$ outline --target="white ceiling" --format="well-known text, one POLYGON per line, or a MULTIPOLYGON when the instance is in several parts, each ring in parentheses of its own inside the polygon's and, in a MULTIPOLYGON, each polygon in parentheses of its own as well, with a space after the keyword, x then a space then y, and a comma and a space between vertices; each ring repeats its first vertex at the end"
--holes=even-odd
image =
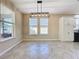
MULTIPOLYGON (((55 14, 79 14, 79 1, 77 0, 42 0, 43 2, 43 7, 42 11, 45 12, 47 12, 55 14)), ((30 13, 37 12, 37 0, 11 0, 20 11, 24 13, 30 13)))

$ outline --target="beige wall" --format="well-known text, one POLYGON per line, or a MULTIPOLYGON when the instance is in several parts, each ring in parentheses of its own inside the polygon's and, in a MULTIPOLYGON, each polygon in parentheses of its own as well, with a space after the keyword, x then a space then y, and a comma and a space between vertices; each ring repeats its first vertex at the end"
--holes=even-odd
MULTIPOLYGON (((15 31, 16 29, 15 33, 16 35, 15 39, 11 39, 3 42, 0 42, 0 54, 5 51, 9 48, 11 47, 18 42, 22 41, 22 29, 21 31, 22 27, 22 14, 18 11, 16 9, 12 3, 8 0, 0 0, 0 3, 4 4, 5 6, 14 11, 12 12, 15 12, 15 22, 16 20, 15 25, 15 31)), ((1 38, 0 37, 0 39, 1 39, 1 38)))
POLYGON ((45 36, 41 35, 43 36, 39 35, 36 36, 32 35, 34 36, 31 35, 30 37, 29 32, 29 26, 28 28, 29 24, 28 26, 29 22, 29 15, 27 14, 28 15, 24 14, 23 17, 23 36, 24 40, 33 40, 31 39, 35 40, 33 39, 37 40, 41 39, 39 40, 44 39, 44 40, 47 39, 45 40, 49 39, 53 40, 56 39, 54 40, 58 39, 59 35, 58 37, 59 29, 59 20, 60 16, 58 15, 52 15, 52 13, 49 17, 48 22, 49 20, 48 32, 49 34, 45 36))

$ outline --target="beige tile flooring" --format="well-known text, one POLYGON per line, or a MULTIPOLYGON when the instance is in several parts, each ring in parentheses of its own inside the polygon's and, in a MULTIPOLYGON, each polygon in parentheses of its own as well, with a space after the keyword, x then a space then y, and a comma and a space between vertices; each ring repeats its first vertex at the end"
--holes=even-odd
POLYGON ((17 46, 12 50, 6 54, 2 57, 0 57, 0 59, 79 59, 79 43, 67 42, 23 42, 17 46))

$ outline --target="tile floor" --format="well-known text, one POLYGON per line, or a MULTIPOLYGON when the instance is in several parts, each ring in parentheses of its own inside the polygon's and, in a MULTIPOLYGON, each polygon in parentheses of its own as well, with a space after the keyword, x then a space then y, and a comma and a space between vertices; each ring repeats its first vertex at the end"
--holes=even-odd
POLYGON ((0 59, 79 59, 79 43, 67 42, 23 42, 17 46, 9 52, 2 57, 0 57, 0 59))

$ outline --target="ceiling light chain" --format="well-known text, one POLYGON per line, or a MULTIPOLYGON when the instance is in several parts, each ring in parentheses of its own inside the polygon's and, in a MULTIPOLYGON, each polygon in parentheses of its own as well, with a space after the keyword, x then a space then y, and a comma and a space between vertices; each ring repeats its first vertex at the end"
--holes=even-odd
POLYGON ((32 15, 31 16, 48 16, 49 13, 48 12, 42 12, 42 3, 44 2, 42 0, 39 0, 39 1, 37 0, 37 13, 32 13, 32 15), (40 7, 40 9, 39 8, 40 7), (39 11, 40 10, 40 11, 39 11))

